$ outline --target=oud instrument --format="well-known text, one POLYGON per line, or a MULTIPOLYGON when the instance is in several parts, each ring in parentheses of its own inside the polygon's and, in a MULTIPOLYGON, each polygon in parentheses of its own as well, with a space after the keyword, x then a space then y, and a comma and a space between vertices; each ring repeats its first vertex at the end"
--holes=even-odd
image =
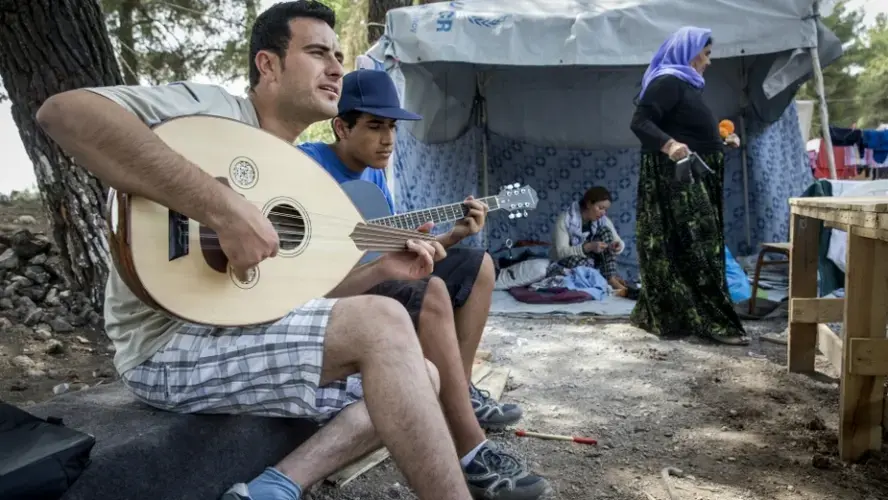
POLYGON ((402 251, 410 239, 431 240, 435 237, 412 230, 368 224, 333 177, 295 146, 258 128, 230 119, 211 116, 189 116, 167 120, 152 129, 166 144, 221 183, 249 200, 268 218, 280 236, 280 250, 276 257, 263 260, 243 282, 234 275, 215 232, 182 214, 143 197, 112 190, 109 197, 107 218, 112 257, 119 275, 132 292, 148 306, 184 321, 222 327, 254 325, 276 321, 307 301, 324 296, 344 279, 367 252, 402 251))

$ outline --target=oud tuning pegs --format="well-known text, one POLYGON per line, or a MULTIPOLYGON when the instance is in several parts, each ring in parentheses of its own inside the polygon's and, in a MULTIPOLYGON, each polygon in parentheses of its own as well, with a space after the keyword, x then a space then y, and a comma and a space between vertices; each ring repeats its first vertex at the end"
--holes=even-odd
POLYGON ((515 219, 515 213, 509 213, 508 218, 511 219, 515 219))
POLYGON ((520 185, 519 183, 515 183, 511 185, 512 189, 517 189, 521 186, 520 185))

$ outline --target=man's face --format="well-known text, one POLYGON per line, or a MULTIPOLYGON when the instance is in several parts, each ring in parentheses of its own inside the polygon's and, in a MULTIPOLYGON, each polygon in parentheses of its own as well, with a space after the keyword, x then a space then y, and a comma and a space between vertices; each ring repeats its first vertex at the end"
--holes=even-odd
POLYGON ((281 64, 275 65, 268 77, 272 79, 270 87, 274 93, 283 119, 303 123, 312 123, 336 117, 343 73, 342 54, 335 32, 323 21, 310 18, 298 18, 290 21, 291 39, 285 56, 281 64))
POLYGON ((341 145, 348 154, 371 168, 382 169, 386 168, 389 159, 393 152, 396 132, 396 120, 379 117, 364 113, 358 119, 355 125, 350 130, 341 122, 343 132, 340 136, 341 145))

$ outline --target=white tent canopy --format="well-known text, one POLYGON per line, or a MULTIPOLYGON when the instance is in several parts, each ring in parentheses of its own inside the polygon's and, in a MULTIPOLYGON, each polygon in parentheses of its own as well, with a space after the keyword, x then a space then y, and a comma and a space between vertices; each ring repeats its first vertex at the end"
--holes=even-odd
POLYGON ((407 125, 415 136, 426 143, 448 142, 466 130, 477 96, 485 98, 490 130, 510 137, 533 139, 549 144, 575 147, 628 146, 637 144, 628 127, 642 72, 661 43, 677 28, 688 23, 713 30, 713 66, 707 74, 707 98, 717 116, 737 116, 747 104, 765 121, 774 121, 788 105, 799 85, 811 75, 811 58, 807 48, 818 47, 823 66, 841 55, 841 42, 813 17, 814 0, 517 0, 470 0, 435 3, 389 11, 384 38, 370 53, 375 59, 396 62, 403 77, 405 106, 425 116, 423 121, 407 125), (555 117, 562 126, 552 127, 555 117))
MULTIPOLYGON (((399 123, 399 142, 389 178, 400 211, 460 200, 469 191, 489 195, 497 185, 520 179, 541 189, 541 206, 529 220, 490 228, 489 246, 500 245, 505 236, 548 240, 550 220, 591 183, 606 184, 616 198, 613 209, 619 232, 633 241, 638 141, 629 127, 643 72, 661 43, 681 25, 695 25, 713 30, 713 64, 706 73, 704 97, 718 119, 733 119, 749 149, 729 157, 730 179, 726 179, 726 236, 738 255, 753 251, 757 243, 788 238, 786 197, 799 195, 811 178, 793 102, 798 87, 812 76, 812 48, 824 67, 842 55, 841 42, 819 21, 813 0, 468 0, 436 3, 388 11, 384 37, 367 53, 395 79, 405 107, 424 116, 422 121, 399 123)), ((622 257, 630 266, 634 252, 630 248, 622 257)))
POLYGON ((656 49, 677 27, 688 24, 712 29, 719 43, 712 52, 716 58, 764 54, 817 45, 817 28, 812 21, 812 0, 543 0, 472 0, 443 2, 392 10, 387 18, 387 34, 394 43, 393 51, 402 63, 436 62, 441 61, 494 65, 552 66, 565 65, 608 66, 646 65, 656 49))

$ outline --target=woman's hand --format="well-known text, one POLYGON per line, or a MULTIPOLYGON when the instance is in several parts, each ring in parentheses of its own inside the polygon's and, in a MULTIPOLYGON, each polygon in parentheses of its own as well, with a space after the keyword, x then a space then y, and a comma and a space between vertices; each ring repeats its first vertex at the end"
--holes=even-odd
POLYGON ((734 133, 732 133, 725 138, 724 141, 726 145, 732 148, 736 148, 740 146, 740 139, 738 135, 734 133))
POLYGON ((671 160, 676 162, 685 158, 690 154, 689 148, 686 144, 673 140, 671 140, 666 146, 665 151, 664 151, 671 160))
POLYGON ((583 244, 583 249, 585 253, 600 253, 609 247, 607 244, 599 241, 591 241, 583 244))

